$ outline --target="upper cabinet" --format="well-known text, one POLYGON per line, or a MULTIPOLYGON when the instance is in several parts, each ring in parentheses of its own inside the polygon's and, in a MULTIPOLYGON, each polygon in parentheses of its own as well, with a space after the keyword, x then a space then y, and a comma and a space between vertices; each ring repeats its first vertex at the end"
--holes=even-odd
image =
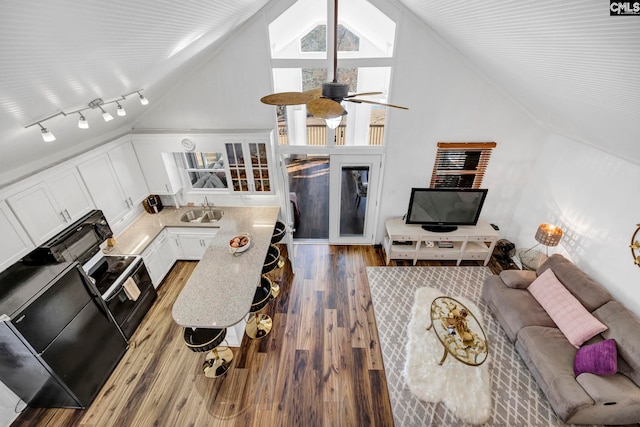
POLYGON ((6 200, 34 243, 39 244, 47 240, 94 208, 91 199, 76 169, 71 169, 52 177, 14 195, 6 200))
POLYGON ((87 187, 98 209, 101 209, 110 223, 115 223, 123 217, 140 202, 148 194, 146 185, 135 155, 130 143, 126 143, 107 152, 92 158, 80 164, 78 168, 87 187))
POLYGON ((2 245, 0 245, 0 271, 2 271, 10 266, 33 249, 34 245, 13 214, 5 201, 0 201, 0 236, 2 236, 2 245))
POLYGON ((121 185, 124 194, 132 207, 136 204, 140 203, 149 193, 149 191, 134 149, 131 143, 125 143, 109 151, 108 154, 115 172, 121 185))
POLYGON ((268 144, 263 142, 234 142, 225 144, 232 187, 235 192, 247 192, 263 194, 272 193, 272 187, 268 144))
POLYGON ((172 154, 168 152, 163 152, 156 144, 150 143, 146 142, 134 142, 134 147, 138 157, 143 174, 151 194, 166 195, 175 195, 182 187, 182 183, 178 169, 172 154))

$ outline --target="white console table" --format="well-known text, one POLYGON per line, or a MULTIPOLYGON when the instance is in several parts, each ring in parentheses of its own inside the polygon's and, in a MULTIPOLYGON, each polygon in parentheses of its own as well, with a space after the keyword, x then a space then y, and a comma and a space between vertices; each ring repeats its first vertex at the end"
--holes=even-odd
POLYGON ((384 247, 386 255, 386 264, 392 259, 412 260, 414 265, 419 260, 455 260, 458 266, 462 260, 481 260, 487 265, 499 236, 496 230, 488 222, 480 220, 476 226, 459 226, 457 230, 450 232, 432 232, 422 229, 420 225, 408 225, 401 218, 387 219, 385 225, 384 247), (453 248, 439 247, 439 242, 452 242, 453 248))

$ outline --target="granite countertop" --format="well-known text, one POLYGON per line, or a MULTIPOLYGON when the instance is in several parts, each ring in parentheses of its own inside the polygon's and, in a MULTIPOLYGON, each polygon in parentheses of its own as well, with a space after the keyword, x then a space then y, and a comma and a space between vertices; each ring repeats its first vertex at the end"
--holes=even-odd
POLYGON ((250 309, 253 298, 261 277, 262 269, 279 211, 279 207, 237 207, 215 206, 224 211, 223 219, 212 223, 186 223, 179 220, 183 213, 196 207, 171 208, 167 207, 157 214, 144 214, 124 232, 119 235, 112 254, 140 254, 165 227, 196 228, 218 228, 218 232, 196 267, 174 304, 172 312, 174 320, 180 325, 186 327, 213 328, 222 328, 234 325, 245 318, 250 309), (249 249, 239 255, 230 253, 228 243, 233 236, 241 233, 249 234, 251 240, 249 249))

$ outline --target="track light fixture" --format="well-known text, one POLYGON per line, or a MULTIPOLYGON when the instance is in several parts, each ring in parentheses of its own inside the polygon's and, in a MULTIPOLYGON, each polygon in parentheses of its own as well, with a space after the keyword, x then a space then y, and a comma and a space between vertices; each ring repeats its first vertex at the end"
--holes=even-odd
POLYGON ((107 122, 113 120, 113 116, 102 108, 103 107, 99 106, 98 107, 102 112, 102 116, 105 122, 107 122))
POLYGON ((40 123, 38 123, 41 129, 42 137, 45 143, 46 142, 51 142, 56 140, 55 136, 46 128, 40 123))
POLYGON ((119 98, 105 102, 101 98, 97 98, 88 103, 87 106, 70 112, 61 111, 38 121, 32 123, 25 126, 27 128, 38 125, 41 129, 42 138, 46 142, 50 142, 56 139, 52 132, 51 132, 41 124, 53 118, 61 115, 65 117, 72 114, 79 114, 79 118, 77 126, 81 129, 86 129, 90 127, 86 118, 82 113, 83 111, 91 109, 99 109, 105 122, 113 120, 113 116, 107 111, 103 107, 109 104, 117 104, 117 116, 126 116, 126 112, 121 102, 125 100, 130 96, 134 94, 138 95, 142 105, 148 105, 149 101, 140 93, 145 89, 140 89, 119 97, 119 98))
POLYGON ((83 129, 88 129, 89 127, 89 125, 86 119, 82 114, 83 113, 79 112, 78 113, 80 116, 78 123, 78 128, 83 129))
POLYGON ((142 105, 147 105, 149 103, 148 99, 145 98, 140 92, 141 91, 137 91, 137 92, 139 96, 140 101, 142 105))
POLYGON ((125 110, 120 103, 116 101, 117 107, 117 111, 116 111, 118 116, 126 116, 126 112, 125 110))

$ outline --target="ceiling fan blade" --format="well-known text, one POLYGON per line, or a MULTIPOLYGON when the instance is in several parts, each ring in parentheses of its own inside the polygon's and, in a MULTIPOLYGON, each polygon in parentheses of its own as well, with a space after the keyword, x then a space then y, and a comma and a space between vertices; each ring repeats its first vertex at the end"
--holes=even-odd
POLYGON ((322 87, 318 87, 318 88, 313 89, 302 92, 303 94, 307 94, 313 97, 313 99, 318 98, 320 98, 322 95, 322 87))
POLYGON ((350 98, 352 98, 358 96, 363 96, 378 95, 383 93, 381 92, 366 92, 364 93, 358 93, 346 96, 345 99, 350 98))
POLYGON ((342 106, 337 102, 330 99, 324 98, 318 98, 307 103, 307 111, 315 117, 326 119, 334 118, 339 117, 347 113, 342 106))
POLYGON ((277 93, 265 96, 260 100, 262 103, 270 105, 296 105, 305 104, 314 99, 318 97, 312 92, 314 91, 307 91, 305 92, 285 92, 277 93))
POLYGON ((360 99, 349 98, 344 100, 347 101, 357 103, 364 103, 378 105, 396 108, 407 110, 410 108, 391 104, 382 103, 373 101, 364 100, 360 99))

